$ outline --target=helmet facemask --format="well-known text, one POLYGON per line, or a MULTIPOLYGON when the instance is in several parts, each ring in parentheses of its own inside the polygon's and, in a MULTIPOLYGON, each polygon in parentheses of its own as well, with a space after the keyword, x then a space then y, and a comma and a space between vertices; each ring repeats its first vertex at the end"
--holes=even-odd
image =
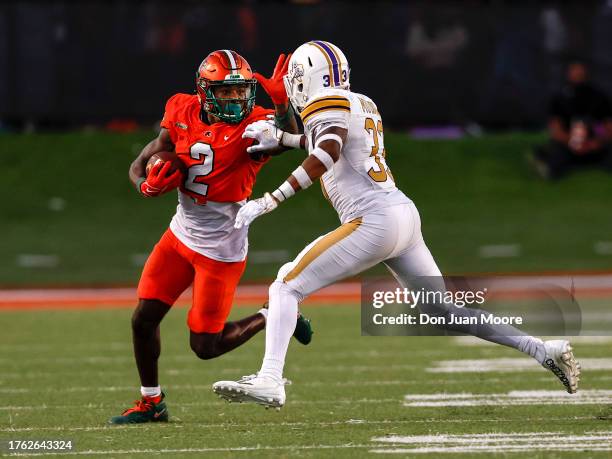
POLYGON ((283 78, 286 91, 289 99, 296 113, 300 113, 307 103, 308 98, 307 95, 307 82, 304 74, 302 65, 295 62, 290 67, 287 74, 283 78))
POLYGON ((203 110, 225 122, 234 124, 239 123, 250 113, 254 106, 256 93, 256 80, 231 80, 211 81, 201 78, 198 82, 198 89, 205 93, 205 98, 201 97, 203 110), (218 97, 215 93, 220 91, 224 87, 230 87, 236 86, 235 92, 244 92, 240 97, 218 97))

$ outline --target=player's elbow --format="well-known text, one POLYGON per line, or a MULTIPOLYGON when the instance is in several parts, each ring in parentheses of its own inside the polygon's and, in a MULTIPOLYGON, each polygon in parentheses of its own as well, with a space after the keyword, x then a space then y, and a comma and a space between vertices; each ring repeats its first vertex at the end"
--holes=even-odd
POLYGON ((318 147, 326 153, 331 159, 334 163, 337 162, 340 156, 340 153, 342 146, 338 141, 334 140, 326 140, 318 144, 318 147))

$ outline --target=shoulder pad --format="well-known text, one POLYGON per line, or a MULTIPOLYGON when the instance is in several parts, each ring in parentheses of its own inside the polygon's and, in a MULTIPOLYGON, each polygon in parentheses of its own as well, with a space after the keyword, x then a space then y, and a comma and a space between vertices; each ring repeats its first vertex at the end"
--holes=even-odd
POLYGON ((348 97, 346 97, 346 91, 338 90, 325 90, 317 93, 306 106, 305 106, 300 115, 303 123, 307 123, 311 118, 321 113, 325 112, 350 113, 350 101, 348 97))

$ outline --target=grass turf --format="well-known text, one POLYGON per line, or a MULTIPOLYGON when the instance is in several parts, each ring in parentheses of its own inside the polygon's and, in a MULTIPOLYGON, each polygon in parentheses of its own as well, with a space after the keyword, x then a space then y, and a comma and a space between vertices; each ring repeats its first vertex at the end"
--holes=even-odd
MULTIPOLYGON (((422 215, 424 236, 444 273, 562 270, 611 269, 611 255, 597 255, 592 246, 598 241, 610 241, 612 221, 609 217, 609 197, 612 193, 612 179, 601 171, 586 171, 554 184, 541 182, 534 177, 525 164, 524 155, 533 145, 544 140, 541 134, 506 134, 450 141, 415 141, 402 134, 389 132, 385 135, 387 157, 399 185, 415 202, 422 215), (520 256, 508 258, 479 258, 479 247, 488 244, 521 244, 520 256)), ((147 254, 168 224, 177 201, 173 193, 157 199, 142 199, 127 181, 127 167, 153 133, 115 134, 93 132, 82 133, 23 135, 3 134, 0 161, 3 177, 0 182, 2 243, 0 247, 0 285, 65 284, 131 284, 139 278, 140 266, 131 260, 134 254, 147 254), (20 254, 53 254, 59 257, 55 268, 20 267, 16 262, 20 254), (65 201, 64 210, 51 210, 50 199, 56 197, 65 201)), ((293 258, 309 241, 339 225, 336 214, 322 197, 318 187, 314 187, 253 224, 250 237, 252 251, 285 250, 281 257, 293 258)), ((268 164, 260 174, 254 195, 275 189, 303 157, 302 153, 290 152, 268 164)), ((255 263, 253 258, 244 277, 245 281, 273 278, 282 261, 255 263)))
MULTIPOLYGON (((531 372, 437 374, 424 371, 438 360, 521 357, 515 350, 499 347, 461 347, 449 337, 360 337, 358 307, 305 307, 306 313, 313 318, 316 334, 308 348, 292 342, 286 374, 294 383, 288 387, 288 405, 279 412, 248 405, 232 405, 219 401, 209 388, 214 380, 235 378, 258 369, 263 349, 263 333, 232 353, 211 361, 200 361, 188 350, 188 335, 185 323, 186 308, 172 311, 162 325, 163 350, 160 363, 161 381, 167 393, 171 423, 121 427, 105 425, 107 419, 125 409, 138 395, 138 380, 131 352, 128 310, 2 312, 4 326, 0 340, 0 439, 72 439, 77 451, 86 456, 97 454, 120 457, 143 457, 161 449, 173 457, 195 457, 210 453, 215 457, 361 457, 379 446, 371 438, 392 435, 478 434, 557 432, 561 437, 592 432, 612 432, 610 406, 557 404, 514 406, 501 403, 494 406, 439 407, 403 407, 402 401, 405 394, 420 394, 474 392, 478 394, 499 393, 520 390, 563 390, 558 380, 535 364, 531 372)), ((516 457, 609 457, 609 451, 592 451, 586 446, 583 452, 538 451, 518 453, 516 457)), ((608 389, 612 371, 586 371, 580 389, 608 389)), ((575 346, 577 358, 609 357, 609 344, 575 346)), ((236 308, 232 316, 239 317, 250 313, 250 308, 236 308)))

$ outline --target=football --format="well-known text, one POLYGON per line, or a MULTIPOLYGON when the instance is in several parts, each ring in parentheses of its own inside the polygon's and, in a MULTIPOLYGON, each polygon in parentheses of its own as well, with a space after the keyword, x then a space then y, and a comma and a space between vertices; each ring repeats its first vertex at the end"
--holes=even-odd
POLYGON ((184 165, 178 157, 175 152, 167 151, 162 151, 153 155, 148 161, 146 167, 146 174, 148 175, 152 167, 159 162, 163 162, 170 161, 172 165, 168 174, 173 173, 176 169, 181 170, 181 172, 184 172, 184 165))

